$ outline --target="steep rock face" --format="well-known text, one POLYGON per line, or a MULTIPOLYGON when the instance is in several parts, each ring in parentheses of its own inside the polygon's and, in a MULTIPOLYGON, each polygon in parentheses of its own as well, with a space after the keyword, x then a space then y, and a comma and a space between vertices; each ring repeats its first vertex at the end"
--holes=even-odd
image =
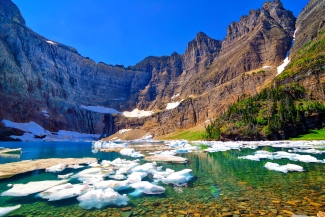
POLYGON ((291 51, 291 54, 294 55, 302 46, 310 41, 317 36, 318 33, 324 30, 325 30, 325 0, 310 0, 306 7, 303 10, 298 17, 296 25, 297 26, 296 37, 295 43, 291 51))
MULTIPOLYGON (((243 16, 239 22, 234 22, 229 26, 226 38, 222 41, 215 41, 215 43, 208 43, 212 54, 207 58, 209 63, 211 57, 214 58, 211 64, 205 64, 199 61, 187 61, 192 64, 184 64, 184 69, 182 74, 177 81, 181 88, 173 94, 180 93, 179 99, 191 99, 183 101, 180 106, 172 111, 163 111, 145 122, 143 129, 151 131, 155 135, 161 135, 172 132, 176 129, 192 127, 209 119, 214 118, 229 105, 234 102, 243 94, 252 95, 256 93, 265 85, 272 80, 276 74, 276 67, 281 64, 287 52, 290 48, 295 28, 295 17, 291 12, 283 8, 282 2, 276 1, 266 2, 260 10, 251 10, 247 16, 243 16), (269 70, 262 69, 262 66, 272 66, 269 70)), ((189 52, 200 43, 192 43, 190 42, 184 56, 188 55, 188 59, 195 57, 195 52, 189 52)), ((203 41, 197 39, 203 35, 199 35, 196 39, 196 41, 203 41)))
POLYGON ((75 49, 49 40, 35 33, 25 26, 25 22, 16 6, 10 0, 1 0, 0 11, 0 113, 0 119, 7 119, 18 122, 34 121, 52 131, 63 129, 89 133, 103 133, 103 127, 104 115, 80 109, 80 105, 102 106, 114 108, 121 111, 134 108, 139 90, 144 88, 150 80, 150 74, 144 71, 128 70, 122 67, 114 67, 102 63, 96 64, 92 59, 81 57, 75 49), (50 117, 44 116, 41 110, 46 110, 50 117))
POLYGON ((295 19, 292 13, 284 8, 280 1, 266 2, 260 10, 251 10, 247 16, 243 16, 239 22, 234 22, 229 26, 226 38, 222 41, 212 39, 202 32, 198 33, 193 41, 189 42, 184 55, 174 53, 170 56, 156 57, 148 57, 133 67, 113 66, 95 62, 79 55, 76 49, 49 40, 35 33, 27 27, 17 7, 9 0, 0 0, 0 119, 7 119, 18 122, 34 121, 51 131, 62 129, 90 133, 110 134, 124 128, 142 128, 156 135, 162 135, 180 128, 187 128, 215 117, 240 96, 244 94, 254 94, 276 75, 275 67, 281 63, 290 47, 295 26, 295 19), (116 109, 120 111, 131 110, 136 107, 140 109, 160 111, 149 117, 140 119, 136 118, 126 118, 120 115, 101 114, 81 109, 80 105, 102 106, 116 109), (167 103, 185 99, 177 108, 170 110, 165 110, 167 103), (270 69, 260 72, 265 65, 271 66, 270 69), (46 110, 50 117, 44 116, 41 110, 46 110))

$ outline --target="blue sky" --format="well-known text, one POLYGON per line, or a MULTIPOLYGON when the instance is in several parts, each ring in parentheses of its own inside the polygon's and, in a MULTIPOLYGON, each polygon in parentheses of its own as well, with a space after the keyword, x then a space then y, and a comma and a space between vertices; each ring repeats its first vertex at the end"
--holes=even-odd
MULTIPOLYGON (((188 42, 195 38, 196 33, 200 31, 204 32, 209 36, 216 39, 224 39, 227 27, 232 21, 239 21, 240 17, 247 14, 250 9, 262 8, 263 0, 251 0, 247 1, 237 0, 220 1, 214 0, 90 0, 12 0, 19 8, 29 28, 47 38, 76 48, 81 55, 89 57, 97 62, 101 61, 110 64, 116 64, 133 65, 151 55, 156 56, 169 55, 175 51, 182 54, 185 50, 188 42)), ((294 12, 296 17, 309 0, 282 0, 285 8, 294 12)))

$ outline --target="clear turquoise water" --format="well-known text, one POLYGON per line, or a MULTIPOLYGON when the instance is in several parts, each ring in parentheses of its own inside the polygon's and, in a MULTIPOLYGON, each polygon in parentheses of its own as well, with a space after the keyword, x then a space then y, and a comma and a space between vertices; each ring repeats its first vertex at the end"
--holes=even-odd
MULTIPOLYGON (((258 162, 240 159, 237 157, 252 154, 254 150, 244 149, 240 151, 235 150, 210 154, 206 153, 198 153, 182 154, 190 161, 185 164, 161 164, 166 168, 181 170, 185 168, 191 168, 195 177, 186 187, 176 189, 171 185, 162 185, 167 189, 163 195, 148 195, 137 198, 130 197, 130 202, 128 206, 131 206, 133 216, 160 216, 165 214, 169 216, 193 216, 198 213, 203 216, 234 215, 253 215, 258 216, 263 215, 274 216, 278 215, 291 216, 290 212, 297 214, 311 215, 315 216, 318 211, 324 210, 325 202, 325 165, 323 164, 293 162, 286 159, 270 161, 264 160, 258 162), (281 164, 293 163, 303 166, 306 171, 301 173, 296 172, 285 174, 268 170, 263 167, 266 162, 275 162, 281 164)), ((127 212, 122 212, 121 207, 110 206, 100 210, 81 210, 75 198, 54 202, 49 202, 31 195, 26 197, 0 197, 0 207, 21 204, 21 208, 11 213, 9 216, 117 216, 131 214, 127 212)), ((121 156, 117 153, 102 153, 92 154, 91 149, 91 143, 72 143, 55 142, 51 143, 0 143, 0 146, 15 148, 19 147, 24 148, 20 158, 4 158, 0 156, 0 162, 3 163, 31 159, 60 157, 95 157, 101 160, 112 160, 121 156)), ((7 184, 22 183, 39 180, 56 180, 58 174, 48 173, 41 170, 15 176, 9 179, 0 180, 0 193, 8 189, 7 184)), ((319 159, 324 159, 325 155, 314 155, 319 159)), ((67 168, 62 174, 70 172, 67 168)), ((151 181, 150 176, 146 180, 151 181)), ((280 149, 272 149, 276 151, 280 149)))

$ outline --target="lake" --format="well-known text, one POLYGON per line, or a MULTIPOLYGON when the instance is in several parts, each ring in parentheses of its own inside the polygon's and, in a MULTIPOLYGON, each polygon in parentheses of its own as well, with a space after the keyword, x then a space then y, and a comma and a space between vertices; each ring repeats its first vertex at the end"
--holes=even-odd
MULTIPOLYGON (((208 153, 190 153, 179 155, 190 160, 185 164, 157 164, 161 166, 178 171, 186 168, 190 168, 194 177, 186 186, 180 187, 158 183, 166 189, 165 194, 157 195, 143 195, 139 197, 129 196, 130 200, 125 213, 121 210, 125 207, 109 206, 102 209, 85 210, 79 207, 77 199, 73 198, 52 202, 31 195, 23 197, 12 197, 6 196, 0 197, 0 207, 22 204, 21 208, 9 214, 9 216, 200 216, 216 216, 220 215, 227 216, 258 216, 263 215, 274 216, 278 215, 291 216, 292 214, 316 216, 318 211, 324 210, 325 200, 325 165, 320 163, 310 163, 294 162, 287 159, 252 161, 237 158, 251 154, 257 150, 243 149, 241 150, 231 150, 226 152, 208 153), (264 166, 267 162, 274 162, 280 164, 294 163, 303 167, 305 172, 297 172, 281 173, 267 170, 264 166)), ((0 143, 0 147, 17 148, 22 148, 22 154, 18 157, 12 156, 0 156, 0 164, 4 163, 41 158, 95 157, 99 160, 113 160, 117 158, 129 159, 117 153, 91 153, 92 144, 88 142, 42 142, 38 143, 16 142, 0 143)), ((71 172, 75 173, 79 170, 65 169, 62 173, 48 173, 43 170, 39 170, 0 180, 0 193, 9 189, 6 184, 26 183, 30 181, 51 180, 58 180, 57 175, 71 172)), ((258 150, 278 151, 283 149, 264 147, 258 150)), ((312 155, 321 160, 325 158, 324 154, 312 155)), ((144 181, 152 181, 152 177, 148 176, 144 181)), ((119 193, 130 193, 125 191, 119 193)))

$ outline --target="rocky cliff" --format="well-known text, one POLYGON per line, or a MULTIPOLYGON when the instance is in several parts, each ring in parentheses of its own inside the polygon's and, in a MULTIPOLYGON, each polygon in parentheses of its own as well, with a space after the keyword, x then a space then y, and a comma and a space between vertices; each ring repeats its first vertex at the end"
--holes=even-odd
MULTIPOLYGON (((248 15, 242 16, 239 22, 232 22, 228 28, 226 38, 222 40, 212 39, 202 32, 198 33, 193 41, 189 42, 184 54, 174 53, 170 56, 156 57, 148 57, 132 67, 113 66, 95 62, 78 54, 76 49, 42 37, 28 28, 17 7, 9 0, 0 0, 0 118, 18 122, 34 121, 49 130, 54 131, 61 129, 90 133, 110 134, 124 128, 141 128, 155 135, 162 135, 179 129, 194 126, 216 116, 241 96, 254 94, 275 77, 277 66, 281 64, 291 46, 296 20, 292 13, 284 8, 280 1, 265 2, 261 9, 250 11, 248 15), (119 111, 131 110, 135 108, 156 111, 152 116, 144 118, 127 118, 122 115, 103 114, 82 109, 81 105, 113 108, 119 111), (167 103, 182 101, 177 108, 166 110, 167 103), (46 109, 48 116, 43 115, 46 109)), ((0 125, 0 133, 8 135, 8 129, 0 125)))

